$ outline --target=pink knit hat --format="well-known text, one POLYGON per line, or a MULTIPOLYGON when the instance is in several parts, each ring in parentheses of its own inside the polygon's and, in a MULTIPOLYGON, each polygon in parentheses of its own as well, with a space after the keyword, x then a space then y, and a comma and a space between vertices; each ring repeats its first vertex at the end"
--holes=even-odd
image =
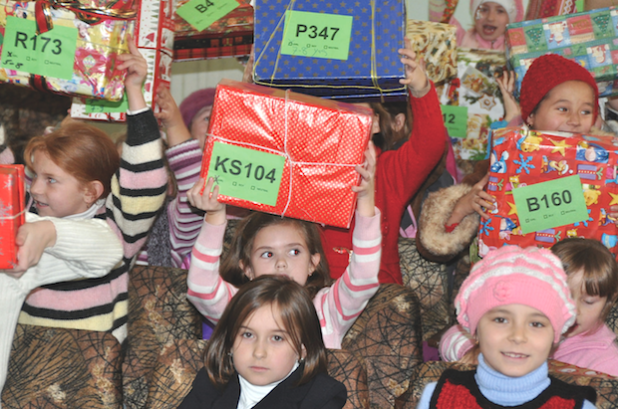
POLYGON ((212 106, 214 102, 216 88, 206 88, 194 92, 185 98, 180 105, 179 109, 185 124, 190 130, 191 123, 196 114, 203 108, 208 106, 212 106))
POLYGON ((488 2, 492 2, 496 3, 500 5, 505 9, 509 16, 509 23, 513 23, 518 22, 523 20, 524 8, 521 0, 471 0, 470 3, 471 8, 470 11, 474 22, 476 11, 480 5, 488 2))
POLYGON ((568 288, 566 275, 559 259, 548 250, 531 247, 523 249, 517 246, 504 246, 496 250, 489 252, 486 257, 475 265, 470 274, 463 283, 455 300, 458 322, 472 334, 475 334, 478 322, 485 313, 498 306, 512 304, 523 304, 537 309, 548 317, 554 329, 554 342, 558 342, 561 335, 574 323, 576 314, 575 307, 568 288))

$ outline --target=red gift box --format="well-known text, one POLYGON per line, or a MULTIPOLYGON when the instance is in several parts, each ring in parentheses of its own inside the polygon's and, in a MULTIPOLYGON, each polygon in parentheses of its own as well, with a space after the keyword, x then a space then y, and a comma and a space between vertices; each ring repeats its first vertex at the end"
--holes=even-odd
POLYGON ((18 229, 25 221, 25 215, 24 167, 21 165, 0 165, 0 182, 4 188, 0 190, 0 269, 12 269, 17 262, 17 249, 15 245, 15 239, 18 229))
POLYGON ((618 138, 609 136, 596 136, 555 132, 538 132, 517 128, 508 128, 494 131, 489 180, 486 189, 488 193, 496 198, 497 211, 488 212, 490 220, 481 220, 478 237, 479 241, 479 256, 484 256, 490 250, 506 244, 518 245, 522 247, 536 246, 549 248, 559 241, 568 237, 583 237, 600 240, 613 254, 618 254, 618 230, 612 218, 608 216, 610 206, 618 203, 618 193, 617 154, 618 138), (513 193, 514 188, 526 186, 574 175, 578 175, 582 184, 582 189, 588 215, 586 220, 561 226, 556 226, 523 235, 513 193))
MULTIPOLYGON (((212 153, 218 144, 231 145, 273 155, 271 163, 282 162, 281 173, 267 170, 260 173, 251 171, 251 177, 273 178, 276 203, 268 204, 219 194, 219 200, 227 204, 339 227, 349 227, 355 207, 356 195, 350 188, 359 184, 359 176, 354 167, 364 162, 364 152, 371 136, 373 113, 368 108, 230 80, 222 80, 217 87, 202 164, 202 177, 209 175, 209 168, 213 168, 210 176, 216 179, 229 177, 234 168, 233 161, 225 162, 229 167, 218 166, 226 160, 212 153)), ((238 169, 251 170, 250 164, 241 163, 237 157, 238 169)), ((246 189, 253 189, 253 179, 248 180, 246 189)))

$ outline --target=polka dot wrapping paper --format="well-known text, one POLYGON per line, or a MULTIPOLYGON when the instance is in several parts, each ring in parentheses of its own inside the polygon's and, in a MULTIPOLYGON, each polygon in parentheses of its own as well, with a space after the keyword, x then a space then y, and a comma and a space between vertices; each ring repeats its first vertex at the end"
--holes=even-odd
POLYGON ((356 195, 350 188, 359 184, 360 178, 354 167, 364 162, 364 153, 370 139, 373 114, 369 108, 362 107, 230 80, 223 80, 218 84, 203 158, 201 176, 207 177, 210 167, 219 172, 216 177, 212 174, 218 184, 218 178, 228 179, 234 171, 232 161, 236 159, 240 176, 249 175, 247 189, 253 189, 252 181, 257 177, 264 180, 270 176, 278 190, 275 204, 267 204, 220 194, 218 200, 231 205, 338 227, 349 228, 356 203, 356 195), (278 156, 284 158, 283 170, 270 172, 268 162, 263 166, 267 169, 261 173, 247 163, 260 152, 272 155, 274 164, 278 156), (213 157, 213 150, 218 144, 227 144, 252 150, 257 154, 239 158, 226 158, 213 157))
POLYGON ((488 183, 485 190, 496 199, 497 210, 487 212, 490 218, 481 222, 478 235, 479 243, 479 255, 484 256, 490 250, 504 245, 535 246, 549 248, 559 241, 569 237, 582 237, 600 240, 614 254, 618 254, 618 230, 610 214, 610 206, 618 204, 618 175, 617 170, 618 138, 610 136, 587 135, 558 132, 538 132, 520 128, 506 128, 494 131, 492 139, 491 162, 488 183), (582 190, 553 190, 553 184, 545 185, 540 193, 516 204, 513 193, 515 189, 569 177, 578 175, 582 190), (574 202, 582 192, 585 205, 581 212, 587 216, 584 220, 550 228, 539 228, 544 221, 570 211, 564 206, 574 202), (548 214, 534 221, 533 227, 538 227, 537 231, 522 234, 522 219, 533 219, 540 211, 548 214))
POLYGON ((21 165, 0 165, 0 269, 12 269, 17 262, 17 248, 15 245, 15 239, 18 229, 25 221, 24 206, 25 208, 24 167, 21 165))

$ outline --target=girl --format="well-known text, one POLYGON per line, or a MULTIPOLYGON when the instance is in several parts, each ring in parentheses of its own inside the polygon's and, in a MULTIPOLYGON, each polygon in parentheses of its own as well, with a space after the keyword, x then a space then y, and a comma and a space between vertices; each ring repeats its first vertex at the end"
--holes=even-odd
POLYGON ((366 160, 365 168, 357 165, 356 169, 362 177, 360 186, 352 188, 358 195, 353 243, 354 250, 350 257, 350 264, 344 275, 328 288, 330 278, 317 227, 311 223, 259 213, 254 213, 239 224, 229 252, 220 267, 219 261, 226 224, 226 206, 218 201, 218 186, 210 193, 214 185, 214 179, 210 178, 205 186, 202 178, 188 193, 189 201, 196 207, 207 211, 201 232, 193 249, 188 278, 188 298, 206 318, 213 322, 217 322, 233 295, 246 283, 264 274, 286 275, 305 287, 312 297, 319 316, 324 342, 328 348, 340 348, 343 336, 377 290, 381 247, 380 224, 380 212, 374 205, 375 152, 371 143, 365 154, 366 160))
POLYGON ((34 211, 41 216, 86 220, 94 218, 106 221, 121 241, 123 248, 123 259, 104 277, 91 280, 70 281, 41 287, 31 292, 23 306, 18 322, 26 324, 110 332, 122 343, 126 336, 128 301, 128 273, 135 255, 143 244, 153 220, 165 197, 167 177, 162 158, 159 129, 151 110, 146 106, 141 87, 147 72, 147 63, 131 40, 129 44, 130 53, 117 56, 121 62, 118 67, 127 70, 125 85, 129 107, 127 138, 120 159, 114 144, 106 134, 94 127, 75 122, 63 125, 56 132, 30 140, 24 155, 29 168, 34 174, 30 191, 34 211))
MULTIPOLYGON (((529 68, 522 82, 520 102, 521 106, 521 117, 530 129, 539 130, 584 133, 596 132, 593 128, 598 112, 598 89, 595 81, 588 71, 577 63, 555 54, 546 54, 536 59, 529 68)), ((490 216, 485 212, 495 210, 493 197, 483 190, 488 180, 489 161, 482 161, 477 164, 474 174, 468 176, 469 183, 447 188, 429 196, 423 205, 419 223, 420 235, 420 243, 427 253, 439 258, 446 259, 452 258, 468 246, 478 231, 479 218, 475 213, 486 219, 490 216)), ((613 205, 609 216, 618 217, 618 206, 613 205)))
POLYGON ((437 407, 441 408, 515 406, 526 404, 526 407, 580 407, 592 409, 596 400, 596 393, 593 388, 567 384, 548 375, 547 359, 553 346, 574 321, 575 306, 569 294, 565 274, 558 259, 548 250, 531 247, 524 249, 514 246, 505 246, 490 253, 474 267, 458 294, 455 303, 459 323, 477 340, 480 351, 477 370, 462 372, 454 370, 445 371, 438 382, 430 383, 425 387, 417 408, 437 407))
POLYGON ((302 286, 286 277, 278 276, 261 276, 243 286, 230 302, 215 329, 205 355, 205 367, 198 372, 191 391, 178 409, 239 408, 305 408, 341 408, 345 405, 347 393, 344 385, 328 376, 325 346, 319 334, 320 324, 310 298, 302 286))

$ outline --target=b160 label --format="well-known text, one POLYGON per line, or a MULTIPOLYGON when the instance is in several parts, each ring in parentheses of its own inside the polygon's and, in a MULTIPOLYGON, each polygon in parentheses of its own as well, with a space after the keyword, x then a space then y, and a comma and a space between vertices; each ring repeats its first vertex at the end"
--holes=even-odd
POLYGON ((36 34, 36 22, 29 20, 8 16, 3 44, 0 67, 29 73, 70 80, 73 75, 73 68, 75 60, 77 36, 77 28, 55 25, 53 29, 42 34, 36 34))
POLYGON ((566 177, 513 189, 513 196, 523 234, 549 229, 583 221, 589 219, 581 181, 578 175, 566 177))
POLYGON ((349 50, 353 20, 352 16, 316 13, 288 10, 285 16, 285 22, 281 50, 281 54, 317 58, 344 60, 348 59, 349 50))
POLYGON ((219 142, 214 142, 207 177, 215 177, 215 183, 219 185, 219 194, 272 206, 276 205, 286 157, 280 155, 263 152, 219 142))

